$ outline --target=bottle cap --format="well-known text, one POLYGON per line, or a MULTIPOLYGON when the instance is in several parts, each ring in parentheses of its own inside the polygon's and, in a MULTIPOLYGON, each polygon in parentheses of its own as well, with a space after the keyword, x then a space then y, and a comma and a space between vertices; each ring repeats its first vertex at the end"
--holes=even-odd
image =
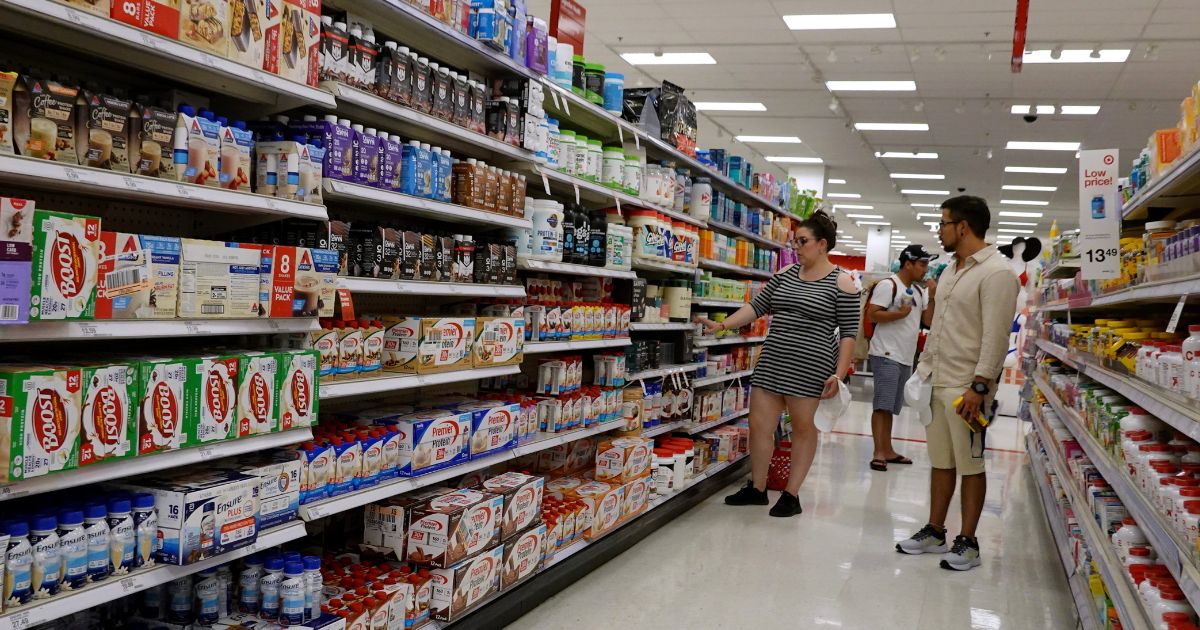
POLYGON ((303 556, 303 566, 305 570, 321 570, 321 560, 319 556, 311 556, 303 556))
POLYGON ((114 499, 109 501, 108 506, 109 512, 118 514, 131 512, 131 504, 129 500, 125 499, 114 499))
POLYGON ((88 519, 107 518, 107 506, 102 502, 96 502, 85 505, 84 512, 84 517, 88 519))
POLYGON ((57 529, 57 522, 54 516, 46 514, 37 514, 32 520, 30 524, 32 530, 51 531, 57 529))
POLYGON ((63 508, 58 513, 58 520, 60 525, 71 525, 82 524, 83 520, 83 511, 77 508, 63 508))
POLYGON ((149 493, 136 493, 133 498, 132 507, 140 509, 149 509, 155 507, 155 500, 153 495, 149 493))
POLYGON ((256 566, 261 567, 263 564, 263 559, 259 554, 255 553, 248 556, 244 559, 244 564, 249 567, 250 566, 256 566))
POLYGON ((279 571, 283 569, 284 559, 279 556, 271 556, 266 559, 264 564, 266 571, 279 571))
POLYGON ((304 570, 304 567, 302 562, 294 560, 290 560, 285 563, 284 570, 286 574, 297 575, 302 574, 304 570))
POLYGON ((179 112, 191 117, 195 117, 195 109, 191 105, 185 104, 181 104, 179 107, 179 112))

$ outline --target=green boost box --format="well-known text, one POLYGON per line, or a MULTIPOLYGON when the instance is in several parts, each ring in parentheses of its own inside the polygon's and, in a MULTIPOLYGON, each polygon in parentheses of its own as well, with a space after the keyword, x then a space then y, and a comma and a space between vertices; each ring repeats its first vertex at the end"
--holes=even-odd
POLYGON ((85 466, 99 462, 124 458, 134 455, 137 441, 137 426, 134 409, 138 399, 137 372, 134 363, 86 365, 82 369, 82 406, 79 466, 85 466))
POLYGON ((0 366, 0 462, 5 466, 0 481, 18 481, 78 467, 79 457, 81 398, 81 370, 38 366, 0 366))
POLYGON ((178 449, 182 446, 186 427, 195 421, 190 419, 198 415, 200 394, 200 378, 196 370, 198 360, 193 358, 146 358, 138 362, 138 411, 137 442, 139 455, 178 449))

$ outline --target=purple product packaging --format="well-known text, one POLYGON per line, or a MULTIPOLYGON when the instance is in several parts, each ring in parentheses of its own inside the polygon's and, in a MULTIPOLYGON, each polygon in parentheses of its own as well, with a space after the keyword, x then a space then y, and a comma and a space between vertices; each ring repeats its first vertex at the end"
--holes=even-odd
POLYGON ((353 154, 353 132, 351 128, 338 125, 328 119, 313 121, 297 121, 289 123, 290 134, 302 134, 312 138, 320 138, 325 151, 322 166, 322 176, 347 181, 354 181, 352 169, 343 168, 351 161, 353 154))
POLYGON ((29 307, 31 291, 32 261, 32 244, 12 241, 0 241, 0 325, 13 324, 26 324, 29 319, 29 307))
POLYGON ((527 28, 524 64, 534 71, 544 74, 548 73, 548 31, 546 23, 542 18, 530 16, 527 19, 527 28))
POLYGON ((403 145, 397 136, 393 135, 381 143, 380 188, 392 191, 400 191, 400 183, 402 167, 403 145))
POLYGON ((380 156, 378 135, 363 132, 358 134, 358 143, 354 161, 356 172, 356 179, 360 183, 375 187, 379 187, 380 173, 380 156))

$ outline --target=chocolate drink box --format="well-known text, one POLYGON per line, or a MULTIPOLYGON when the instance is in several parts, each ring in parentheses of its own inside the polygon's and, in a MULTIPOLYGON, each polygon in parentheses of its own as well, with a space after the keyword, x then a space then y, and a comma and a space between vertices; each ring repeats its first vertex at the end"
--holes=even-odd
POLYGON ((84 466, 100 462, 131 457, 136 453, 137 433, 136 410, 138 390, 136 362, 85 365, 82 369, 82 408, 79 465, 84 466))
POLYGON ((34 213, 33 249, 34 253, 30 321, 92 319, 95 306, 100 230, 100 218, 36 209, 34 213))
POLYGON ((193 368, 199 380, 198 414, 187 416, 182 446, 187 447, 222 441, 236 436, 237 386, 239 370, 239 357, 235 355, 201 356, 193 368))
POLYGON ((200 379, 197 369, 198 360, 193 358, 144 358, 138 361, 137 383, 139 387, 137 401, 137 447, 139 455, 178 449, 183 445, 185 426, 196 423, 192 418, 198 414, 200 395, 200 379))
POLYGON ((18 481, 74 468, 78 466, 81 407, 81 370, 42 366, 0 366, 0 463, 4 466, 0 481, 18 481))
POLYGON ((439 568, 451 567, 469 557, 492 546, 500 540, 500 523, 504 502, 502 497, 475 490, 465 489, 443 495, 411 508, 410 524, 407 545, 409 562, 426 564, 439 568))
POLYGON ((504 560, 504 547, 498 546, 450 568, 431 571, 433 592, 430 604, 431 617, 436 620, 453 621, 480 602, 499 590, 501 569, 504 560))

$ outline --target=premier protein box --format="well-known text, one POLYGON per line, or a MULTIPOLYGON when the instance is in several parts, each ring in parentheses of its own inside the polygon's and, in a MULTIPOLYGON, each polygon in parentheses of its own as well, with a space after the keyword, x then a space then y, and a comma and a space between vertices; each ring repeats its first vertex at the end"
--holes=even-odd
POLYGON ((470 460, 469 446, 472 418, 471 414, 467 413, 434 410, 392 417, 377 418, 373 423, 393 427, 400 433, 398 470, 400 476, 416 476, 458 464, 470 460))
POLYGON ((500 524, 504 503, 503 497, 475 490, 465 489, 445 494, 412 507, 407 542, 407 557, 410 562, 428 565, 439 568, 447 568, 499 542, 500 524))
POLYGON ((318 387, 319 353, 315 350, 286 350, 278 352, 279 364, 277 393, 278 430, 284 431, 299 427, 309 427, 316 424, 319 404, 318 387))
POLYGON ((625 483, 649 474, 651 458, 652 440, 634 437, 626 437, 602 441, 597 449, 596 462, 596 480, 625 483))
POLYGON ((200 379, 196 369, 197 359, 144 358, 138 364, 137 451, 139 455, 178 449, 182 446, 185 427, 195 422, 193 418, 199 414, 200 379))
POLYGON ((517 440, 517 428, 521 411, 519 403, 504 403, 496 401, 479 401, 456 405, 453 409, 457 411, 471 414, 472 424, 470 447, 472 459, 515 447, 517 440))
POLYGON ((417 360, 421 329, 421 317, 388 316, 382 320, 384 331, 384 341, 382 361, 382 370, 386 372, 409 373, 417 373, 417 360))
POLYGON ((447 569, 438 569, 431 571, 432 596, 430 604, 431 615, 434 620, 452 621, 458 618, 478 603, 499 590, 501 567, 503 563, 503 547, 498 546, 472 559, 447 569))
POLYGON ((634 480, 624 485, 624 493, 621 510, 620 519, 623 521, 639 514, 646 508, 650 492, 649 483, 649 477, 643 477, 634 480))
POLYGON ((185 428, 182 446, 187 447, 221 441, 235 437, 235 418, 237 410, 237 388, 239 369, 239 356, 235 355, 200 357, 195 364, 194 371, 199 378, 198 412, 193 417, 190 413, 185 428))
POLYGON ((4 474, 0 477, 6 481, 17 481, 75 468, 78 464, 81 413, 82 375, 80 370, 38 366, 0 366, 0 433, 0 463, 4 463, 4 474))
POLYGON ((136 363, 115 364, 87 366, 82 368, 82 399, 81 430, 79 464, 84 466, 99 462, 129 457, 136 453, 137 435, 136 411, 138 391, 136 363))
POLYGON ((250 352, 240 356, 237 374, 236 437, 243 437, 268 433, 279 430, 277 409, 279 397, 279 385, 280 355, 276 353, 258 352, 250 352))
POLYGON ((100 218, 35 209, 33 241, 34 258, 30 316, 30 321, 91 319, 94 314, 96 292, 100 228, 100 218))
POLYGON ((481 490, 504 497, 504 512, 501 521, 501 539, 506 540, 539 520, 541 515, 542 500, 545 482, 543 478, 527 475, 517 472, 509 472, 484 481, 481 485, 481 490))
POLYGON ((523 352, 525 323, 523 318, 498 317, 481 317, 476 319, 476 336, 472 353, 472 365, 477 368, 519 364, 523 358, 523 352))
POLYGON ((542 523, 525 531, 503 544, 503 567, 501 573, 500 591, 505 591, 520 583, 534 574, 541 568, 544 555, 543 550, 548 532, 546 524, 542 523))
POLYGON ((422 318, 418 349, 417 373, 428 373, 469 368, 471 364, 472 348, 475 335, 475 318, 422 318))

